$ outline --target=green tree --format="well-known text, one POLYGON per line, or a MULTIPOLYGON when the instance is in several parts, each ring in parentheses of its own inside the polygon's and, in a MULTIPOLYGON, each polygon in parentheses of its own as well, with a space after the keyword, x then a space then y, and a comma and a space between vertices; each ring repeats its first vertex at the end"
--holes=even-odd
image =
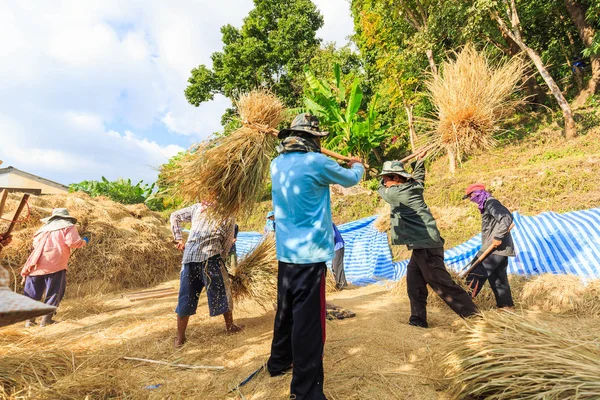
POLYGON ((316 36, 316 31, 323 26, 323 19, 316 7, 310 0, 290 0, 285 2, 278 0, 254 0, 255 7, 244 20, 241 29, 228 25, 221 27, 223 50, 212 54, 212 69, 202 64, 192 70, 185 93, 188 102, 195 106, 213 99, 215 94, 222 94, 232 99, 240 92, 247 91, 257 87, 267 87, 274 91, 288 106, 297 106, 301 98, 303 82, 303 68, 313 57, 320 43, 316 36))

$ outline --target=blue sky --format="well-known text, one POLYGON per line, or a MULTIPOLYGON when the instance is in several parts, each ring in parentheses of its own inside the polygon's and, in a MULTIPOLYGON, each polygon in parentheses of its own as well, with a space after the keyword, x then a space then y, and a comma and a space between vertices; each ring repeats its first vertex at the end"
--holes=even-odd
MULTIPOLYGON (((210 64, 210 54, 221 49, 220 26, 229 23, 239 27, 253 5, 252 0, 230 0, 219 2, 208 0, 180 0, 172 2, 157 0, 104 0, 100 2, 89 0, 22 1, 0 0, 0 146, 0 160, 4 161, 3 167, 11 166, 66 184, 105 176, 110 179, 122 177, 149 182, 156 178, 156 168, 174 154, 220 129, 220 117, 230 102, 221 96, 196 108, 187 103, 183 94, 191 68, 201 64, 210 64)), ((325 25, 317 34, 324 40, 343 45, 353 29, 348 0, 313 0, 324 16, 325 25)))

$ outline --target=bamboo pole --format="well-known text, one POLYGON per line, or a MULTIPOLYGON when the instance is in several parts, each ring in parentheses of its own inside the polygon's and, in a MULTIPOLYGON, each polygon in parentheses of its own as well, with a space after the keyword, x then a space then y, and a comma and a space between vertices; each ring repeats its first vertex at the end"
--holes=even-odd
POLYGON ((148 359, 139 358, 133 357, 123 357, 123 359, 127 360, 144 362, 148 363, 164 365, 175 367, 190 369, 197 369, 220 370, 224 370, 224 366, 206 366, 198 365, 176 364, 172 363, 163 361, 148 359))
POLYGON ((11 223, 9 227, 3 236, 4 237, 6 237, 10 235, 16 224, 18 219, 30 196, 29 194, 23 194, 23 196, 20 203, 11 220, 11 223))

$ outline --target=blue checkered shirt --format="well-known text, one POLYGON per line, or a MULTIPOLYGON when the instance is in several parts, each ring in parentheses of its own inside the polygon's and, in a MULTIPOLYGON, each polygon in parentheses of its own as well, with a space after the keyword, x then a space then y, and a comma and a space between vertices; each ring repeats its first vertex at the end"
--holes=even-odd
POLYGON ((182 229, 181 224, 185 222, 191 222, 191 229, 185 247, 182 263, 185 264, 193 262, 203 262, 214 256, 219 255, 225 256, 229 251, 234 242, 234 232, 235 222, 234 218, 230 218, 218 224, 208 220, 203 212, 205 207, 200 204, 196 204, 172 213, 170 219, 173 236, 176 241, 182 240, 182 229))

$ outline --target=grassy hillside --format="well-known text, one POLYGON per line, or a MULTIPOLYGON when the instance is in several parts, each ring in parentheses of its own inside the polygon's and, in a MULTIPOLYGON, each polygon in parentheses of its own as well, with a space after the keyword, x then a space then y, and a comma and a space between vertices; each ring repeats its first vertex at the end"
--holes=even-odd
MULTIPOLYGON (((532 120, 522 117, 513 123, 520 128, 512 132, 513 136, 525 136, 525 139, 514 139, 500 144, 490 151, 475 155, 463 163, 454 176, 448 174, 446 157, 429 162, 427 179, 426 199, 437 221, 448 248, 463 242, 480 231, 480 214, 472 203, 462 200, 465 188, 471 183, 482 182, 510 209, 526 215, 535 215, 546 211, 563 212, 596 207, 600 204, 600 127, 596 127, 597 115, 596 110, 587 110, 586 114, 580 114, 580 137, 569 142, 562 138, 558 122, 532 120)), ((377 214, 385 205, 374 190, 377 186, 377 180, 361 182, 361 187, 344 194, 332 189, 332 209, 334 222, 342 223, 377 214)), ((256 212, 251 218, 240 222, 242 230, 262 230, 265 215, 271 208, 270 200, 259 204, 256 212)), ((395 258, 402 258, 406 253, 400 249, 394 249, 395 258)))

